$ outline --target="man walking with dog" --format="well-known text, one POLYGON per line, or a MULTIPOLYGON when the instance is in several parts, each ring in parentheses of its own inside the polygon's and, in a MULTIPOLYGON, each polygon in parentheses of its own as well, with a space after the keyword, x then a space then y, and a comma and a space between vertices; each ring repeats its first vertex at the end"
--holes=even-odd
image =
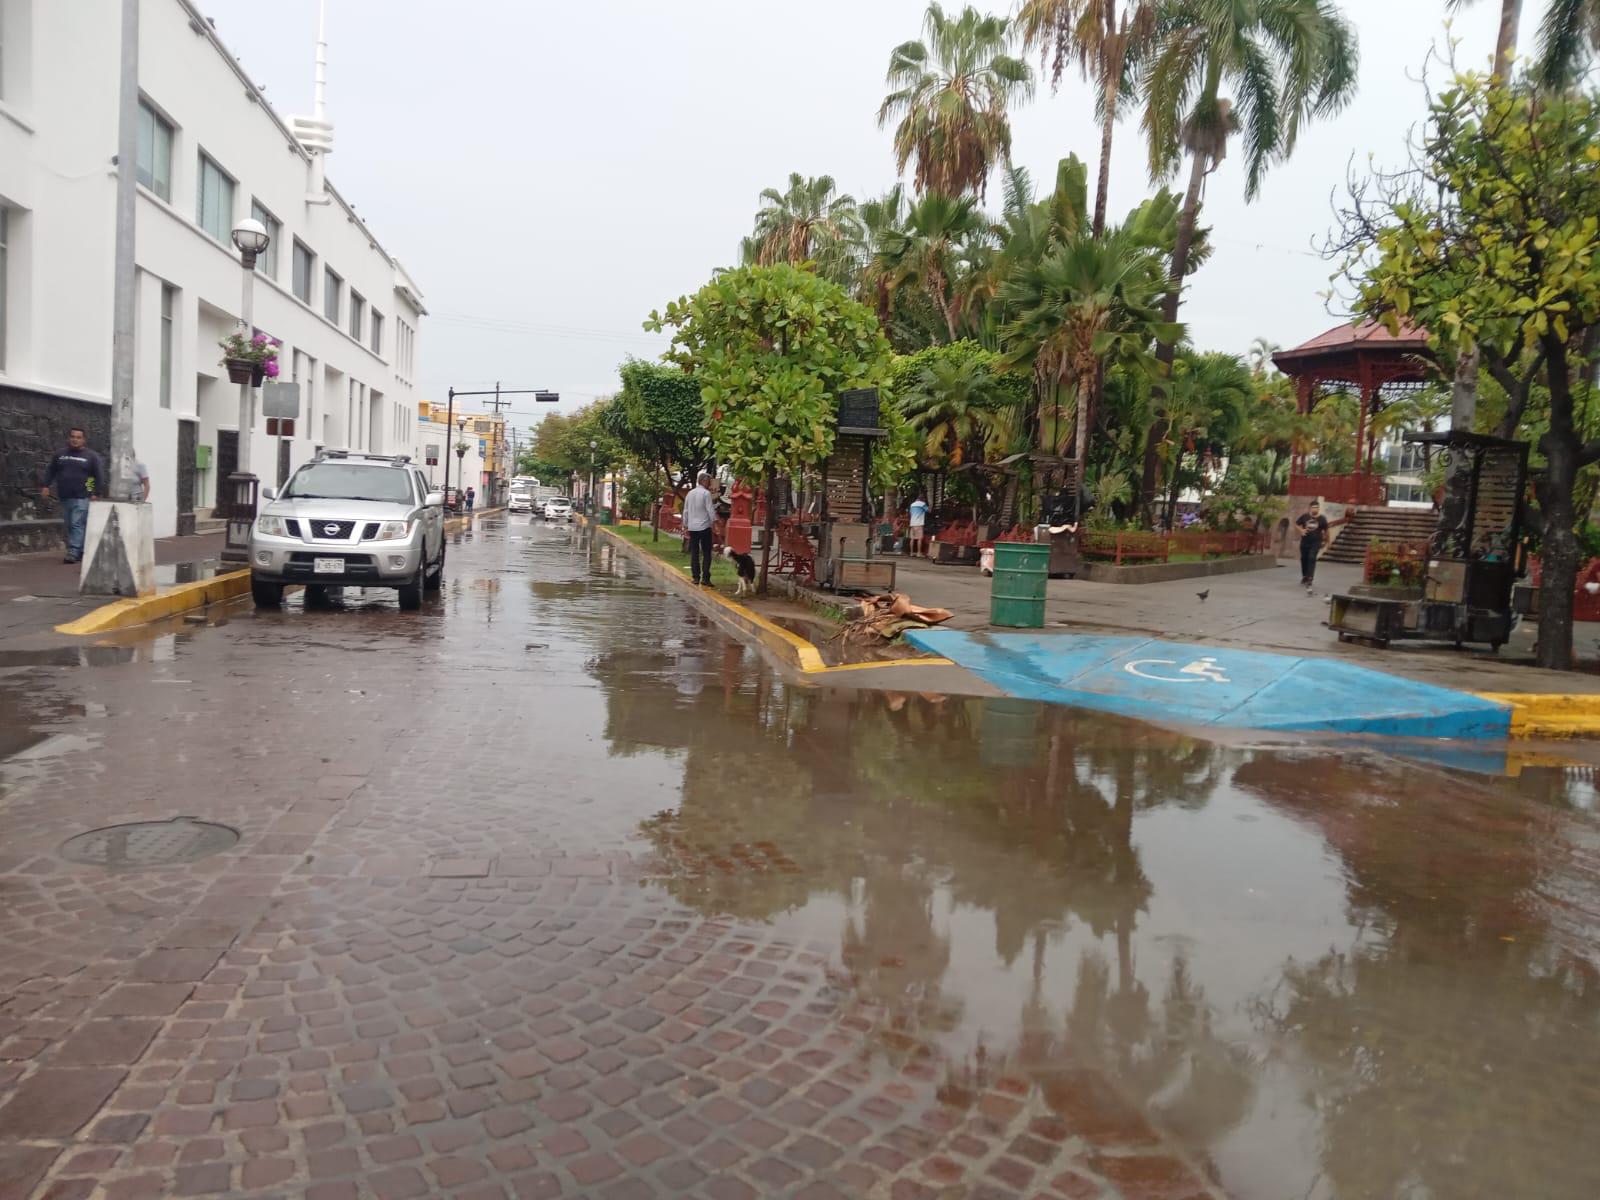
POLYGON ((692 581, 698 586, 712 587, 711 570, 713 558, 713 527, 715 519, 715 499, 711 490, 714 479, 710 472, 701 471, 698 476, 696 485, 684 500, 682 520, 688 538, 692 581))

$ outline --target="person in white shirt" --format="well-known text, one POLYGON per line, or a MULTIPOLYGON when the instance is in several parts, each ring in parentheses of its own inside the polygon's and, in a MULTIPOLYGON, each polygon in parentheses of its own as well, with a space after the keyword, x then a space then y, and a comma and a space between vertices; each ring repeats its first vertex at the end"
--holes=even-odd
POLYGON ((909 551, 913 555, 926 555, 928 548, 926 544, 926 520, 929 509, 928 504, 919 493, 917 498, 910 504, 908 530, 909 551))
POLYGON ((691 574, 694 584, 711 587, 711 567, 713 559, 713 528, 715 520, 715 498, 711 489, 715 478, 708 472, 702 472, 698 475, 696 487, 690 491, 684 502, 682 518, 689 544, 691 574))

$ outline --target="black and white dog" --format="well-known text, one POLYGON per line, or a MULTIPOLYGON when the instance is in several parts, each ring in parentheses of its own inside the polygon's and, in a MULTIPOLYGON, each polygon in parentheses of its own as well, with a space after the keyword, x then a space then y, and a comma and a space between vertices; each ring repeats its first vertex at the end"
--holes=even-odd
POLYGON ((737 597, 755 593, 756 563, 750 554, 737 552, 729 546, 724 546, 723 555, 734 563, 738 576, 737 597))

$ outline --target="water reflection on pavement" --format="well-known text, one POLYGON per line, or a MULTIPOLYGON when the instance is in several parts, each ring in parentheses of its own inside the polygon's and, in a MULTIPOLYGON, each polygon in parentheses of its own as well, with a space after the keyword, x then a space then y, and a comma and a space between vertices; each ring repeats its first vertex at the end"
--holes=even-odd
MULTIPOLYGON (((805 999, 813 1020, 787 1026, 796 1079, 811 1068, 866 1101, 850 1118, 864 1133, 778 1106, 771 1152, 799 1178, 731 1159, 720 1171, 777 1196, 819 1179, 849 1196, 1591 1197, 1600 1195, 1600 824, 1590 768, 1531 768, 1516 779, 1487 779, 1348 748, 1230 747, 1111 717, 1009 701, 796 687, 606 547, 534 520, 487 523, 451 546, 446 594, 420 614, 400 614, 383 592, 163 635, 160 653, 141 647, 129 660, 0 662, 8 835, 39 782, 39 758, 65 732, 80 768, 205 711, 268 723, 307 754, 359 763, 351 817, 316 835, 315 855, 414 861, 415 876, 445 853, 484 861, 491 883, 514 857, 551 853, 613 863, 618 925, 720 943, 793 948, 787 984, 730 1022, 683 1033, 705 1078, 741 1083, 767 1026, 805 999)), ((359 942, 384 921, 357 891, 345 893, 340 936, 359 942)), ((672 1178, 577 1122, 659 1195, 672 1178)), ((627 1006, 614 992, 574 992, 572 1004, 627 1006)), ((37 836, 34 850, 85 822, 75 816, 37 836)), ((275 927, 292 929, 295 895, 273 909, 275 927)), ((581 1171, 551 1184, 588 1195, 581 1171)), ((6 870, 28 870, 28 851, 8 855, 6 870)))

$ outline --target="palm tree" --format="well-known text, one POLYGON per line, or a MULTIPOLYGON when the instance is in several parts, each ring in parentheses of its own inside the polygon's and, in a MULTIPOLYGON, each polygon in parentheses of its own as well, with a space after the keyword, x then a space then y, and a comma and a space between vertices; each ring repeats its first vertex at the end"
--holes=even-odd
MULTIPOLYGON (((1164 290, 1163 247, 1150 236, 1155 224, 1144 211, 1164 201, 1169 225, 1175 204, 1165 191, 1124 224, 1097 236, 1087 229, 1066 236, 1038 262, 1022 266, 1001 288, 1001 299, 1016 315, 1003 330, 1011 363, 1031 362, 1038 384, 1069 386, 1075 394, 1076 422, 1074 456, 1081 465, 1086 460, 1092 391, 1101 369, 1113 365, 1136 371, 1155 371, 1150 349, 1159 338, 1177 335, 1162 320, 1158 305, 1164 290)), ((1059 435, 1041 449, 1061 453, 1059 435)))
POLYGON ((1173 437, 1168 456, 1168 495, 1165 521, 1170 529, 1175 519, 1180 485, 1180 471, 1185 453, 1193 451, 1199 458, 1199 443, 1230 445, 1243 429, 1254 394, 1251 376, 1243 361, 1234 355, 1217 352, 1202 353, 1184 352, 1176 358, 1170 383, 1156 402, 1173 437))
POLYGON ((1247 355, 1252 376, 1259 380, 1267 375, 1273 370, 1273 355, 1280 349, 1280 345, 1263 336, 1259 336, 1253 339, 1247 355))
MULTIPOLYGON (((1600 48, 1600 3, 1595 0, 1549 0, 1549 5, 1541 22, 1538 47, 1533 66, 1533 76, 1542 87, 1563 88, 1575 84, 1589 57, 1600 48)), ((1522 0, 1500 0, 1501 11, 1494 56, 1491 66, 1492 73, 1509 75, 1510 60, 1516 56, 1522 0)), ((1448 0, 1451 10, 1460 9, 1474 0, 1448 0)))
POLYGON ((959 465, 994 432, 999 411, 1005 400, 998 380, 982 357, 975 355, 961 359, 937 357, 921 369, 901 403, 908 422, 924 436, 924 453, 931 459, 941 459, 959 465))
POLYGON ((909 41, 893 50, 886 79, 892 90, 879 109, 880 128, 898 116, 893 140, 899 172, 916 157, 915 186, 920 190, 958 196, 972 191, 984 196, 988 176, 997 161, 1009 162, 1011 138, 1007 109, 1012 102, 1027 99, 1032 93, 1032 73, 1024 62, 1006 53, 1009 35, 1005 18, 983 15, 969 5, 952 21, 937 3, 930 4, 924 21, 925 41, 909 41))
POLYGON ((768 188, 761 192, 762 206, 756 214, 754 235, 743 243, 745 259, 752 265, 770 265, 780 262, 798 264, 815 262, 817 273, 840 283, 849 279, 865 232, 854 200, 849 194, 836 194, 832 176, 807 177, 791 172, 786 191, 768 188))
MULTIPOLYGON (((1151 177, 1171 178, 1186 154, 1190 160, 1190 174, 1172 257, 1163 315, 1167 324, 1175 324, 1196 232, 1196 221, 1205 179, 1224 159, 1231 136, 1242 132, 1246 172, 1246 200, 1254 200, 1268 165, 1292 152, 1302 126, 1313 118, 1334 114, 1346 104, 1355 90, 1357 57, 1354 31, 1330 0, 1167 0, 1149 57, 1142 72, 1151 177)), ((1146 499, 1154 485, 1159 445, 1166 431, 1156 426, 1147 443, 1144 467, 1146 499)), ((1162 343, 1158 358, 1170 367, 1176 343, 1162 343)))
POLYGON ((949 339, 956 340, 958 323, 950 284, 957 269, 957 249, 963 241, 984 229, 984 222, 973 198, 928 193, 907 211, 904 229, 885 230, 872 269, 884 279, 890 292, 909 285, 925 290, 943 315, 949 339))
POLYGON ((1105 224, 1113 132, 1128 67, 1146 49, 1156 30, 1160 0, 1126 0, 1119 13, 1117 0, 1025 0, 1017 16, 1025 46, 1040 49, 1041 67, 1048 58, 1051 62, 1053 87, 1058 85, 1066 62, 1075 57, 1085 78, 1092 78, 1099 89, 1098 105, 1102 121, 1100 158, 1093 223, 1095 233, 1103 231, 1105 224))

